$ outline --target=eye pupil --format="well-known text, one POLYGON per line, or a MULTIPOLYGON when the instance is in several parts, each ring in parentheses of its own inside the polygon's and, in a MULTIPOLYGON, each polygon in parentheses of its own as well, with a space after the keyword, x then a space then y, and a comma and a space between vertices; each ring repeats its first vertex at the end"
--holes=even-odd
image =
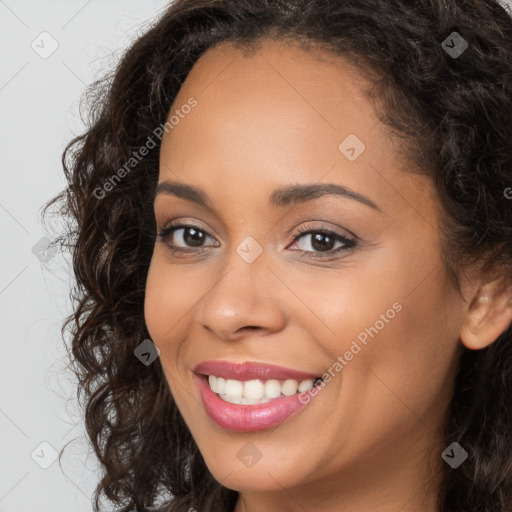
POLYGON ((316 250, 322 251, 323 250, 331 250, 335 241, 333 237, 332 237, 327 234, 322 233, 318 233, 313 236, 313 238, 312 247, 316 250), (319 243, 321 239, 327 239, 327 244, 323 243, 319 243))
POLYGON ((195 229, 196 228, 186 228, 185 230, 184 228, 184 233, 183 237, 187 245, 191 245, 193 246, 200 247, 202 242, 204 238, 204 234, 200 231, 195 229), (191 237, 187 236, 186 233, 190 233, 191 237), (191 242, 188 241, 191 240, 191 242))

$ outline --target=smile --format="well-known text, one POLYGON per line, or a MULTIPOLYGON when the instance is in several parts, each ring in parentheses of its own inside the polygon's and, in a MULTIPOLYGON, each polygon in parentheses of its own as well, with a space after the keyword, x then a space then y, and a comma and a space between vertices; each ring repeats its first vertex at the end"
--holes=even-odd
POLYGON ((224 361, 210 361, 199 364, 195 369, 195 377, 206 413, 218 426, 231 431, 244 432, 262 430, 279 424, 306 405, 299 400, 299 394, 312 388, 321 378, 308 373, 271 365, 265 365, 257 363, 232 363, 224 361))

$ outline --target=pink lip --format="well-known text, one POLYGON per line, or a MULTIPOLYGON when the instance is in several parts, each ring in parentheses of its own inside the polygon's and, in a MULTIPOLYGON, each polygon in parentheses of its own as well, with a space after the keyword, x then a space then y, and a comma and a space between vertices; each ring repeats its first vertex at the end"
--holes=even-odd
POLYGON ((218 360, 216 361, 205 361, 197 365, 194 370, 196 379, 203 404, 207 413, 213 421, 226 430, 242 432, 258 431, 278 425, 291 415, 306 405, 299 401, 299 394, 272 399, 268 402, 254 405, 243 405, 233 404, 225 401, 212 391, 207 381, 207 375, 243 381, 255 379, 267 380, 272 379, 282 380, 293 379, 299 381, 317 378, 318 375, 274 365, 247 362, 239 363, 218 360))
POLYGON ((294 413, 303 408, 306 404, 301 403, 298 398, 300 394, 272 399, 268 402, 254 405, 239 405, 226 402, 218 397, 211 389, 205 376, 196 374, 194 377, 197 381, 202 401, 207 413, 214 422, 221 427, 226 430, 238 432, 248 432, 262 430, 278 425, 294 413))
POLYGON ((195 374, 212 375, 228 379, 233 379, 242 381, 256 379, 266 380, 273 379, 281 380, 292 379, 299 381, 318 378, 319 376, 314 374, 291 369, 279 366, 267 364, 246 362, 242 363, 237 363, 217 360, 219 361, 205 361, 197 365, 194 370, 195 374))

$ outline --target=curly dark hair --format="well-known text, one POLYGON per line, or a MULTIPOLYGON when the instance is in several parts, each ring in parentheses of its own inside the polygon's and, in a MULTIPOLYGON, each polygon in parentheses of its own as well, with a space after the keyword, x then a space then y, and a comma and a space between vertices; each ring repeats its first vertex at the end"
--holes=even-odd
MULTIPOLYGON (((90 440, 104 471, 94 495, 97 508, 101 494, 124 509, 140 511, 157 504, 167 511, 232 511, 239 494, 214 480, 174 402, 159 360, 147 367, 134 356, 134 349, 149 336, 144 319, 145 282, 156 236, 153 202, 159 169, 159 143, 112 187, 105 186, 168 117, 173 101, 193 65, 205 51, 227 41, 242 49, 253 49, 264 39, 282 40, 309 49, 314 46, 349 59, 372 82, 377 114, 397 140, 413 171, 431 177, 444 210, 443 255, 446 269, 460 291, 460 275, 476 261, 485 261, 484 270, 498 269, 512 279, 512 203, 504 192, 512 187, 512 20, 496 0, 176 0, 124 54, 116 68, 90 86, 86 98, 90 115, 87 130, 68 144, 62 157, 68 187, 45 205, 44 212, 54 205, 66 220, 66 232, 55 242, 72 248, 75 283, 72 292, 75 312, 66 319, 61 332, 71 331, 71 357, 79 383, 79 398, 85 395, 85 424, 90 440), (455 58, 441 44, 455 31, 469 43, 465 52, 455 58), (170 499, 157 503, 166 492, 170 499)), ((512 326, 482 351, 461 347, 459 365, 445 430, 446 444, 457 440, 471 455, 456 471, 445 465, 438 505, 440 512, 512 512, 512 326)))

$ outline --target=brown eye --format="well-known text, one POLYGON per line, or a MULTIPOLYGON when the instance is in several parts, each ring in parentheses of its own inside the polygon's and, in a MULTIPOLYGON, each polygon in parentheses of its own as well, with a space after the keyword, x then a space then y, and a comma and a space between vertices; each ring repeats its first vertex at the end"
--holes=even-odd
POLYGON ((318 228, 314 229, 307 226, 298 230, 298 234, 294 239, 294 245, 297 245, 296 241, 304 241, 303 246, 292 250, 297 250, 304 253, 309 253, 308 256, 315 257, 323 257, 331 256, 340 252, 352 249, 357 245, 356 241, 341 234, 334 231, 323 228, 318 228), (341 244, 335 248, 336 243, 341 244))
POLYGON ((194 248, 199 249, 206 248, 203 246, 205 239, 210 238, 214 240, 207 232, 194 225, 185 224, 173 225, 171 224, 161 230, 158 235, 169 247, 172 251, 179 252, 194 252, 194 248))

